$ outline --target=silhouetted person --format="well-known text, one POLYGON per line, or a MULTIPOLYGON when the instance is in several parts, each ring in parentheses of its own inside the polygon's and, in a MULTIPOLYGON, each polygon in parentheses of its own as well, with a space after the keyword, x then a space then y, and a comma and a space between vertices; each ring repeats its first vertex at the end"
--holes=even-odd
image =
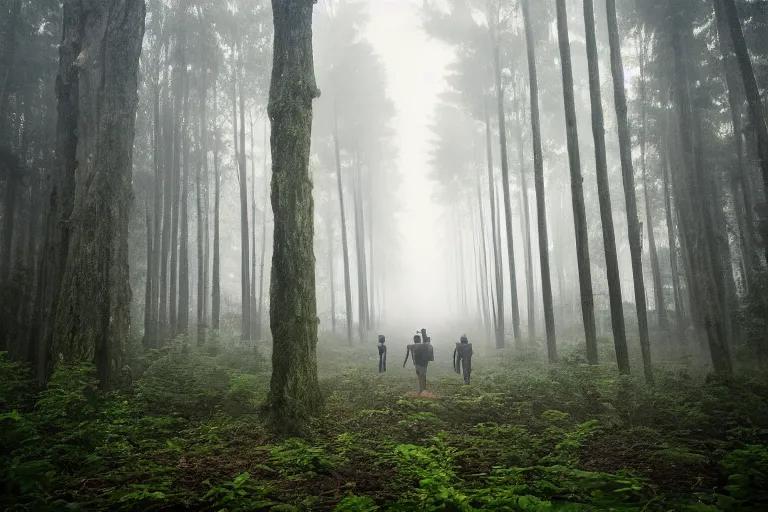
POLYGON ((379 365, 379 373, 386 372, 386 362, 387 348, 385 344, 385 335, 378 335, 378 343, 379 365))
POLYGON ((422 328, 421 331, 421 336, 423 343, 427 344, 429 351, 429 361, 432 362, 434 361, 434 352, 433 347, 431 344, 431 337, 427 337, 426 329, 422 328))
POLYGON ((468 342, 466 335, 463 335, 460 339, 460 343, 457 343, 454 353, 454 368, 457 373, 463 373, 465 385, 470 385, 471 365, 471 361, 473 353, 472 344, 468 342))
POLYGON ((418 334, 413 337, 414 343, 408 346, 406 356, 403 366, 404 368, 411 353, 416 372, 418 381, 419 395, 426 389, 426 377, 427 367, 429 360, 429 352, 428 345, 422 343, 421 337, 418 334))

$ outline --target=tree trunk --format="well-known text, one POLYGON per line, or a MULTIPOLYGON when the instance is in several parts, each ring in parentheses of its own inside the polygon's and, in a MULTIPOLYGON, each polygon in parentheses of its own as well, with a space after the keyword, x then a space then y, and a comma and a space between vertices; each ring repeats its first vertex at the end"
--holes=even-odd
POLYGON ((671 171, 669 163, 669 136, 662 143, 664 147, 662 154, 661 152, 665 208, 669 250, 670 256, 670 266, 671 272, 676 315, 678 337, 681 344, 685 344, 684 311, 682 293, 680 285, 675 227, 672 214, 671 192, 669 175, 671 171))
POLYGON ((273 339, 272 375, 267 403, 275 426, 290 433, 302 431, 309 417, 317 413, 323 404, 317 377, 316 349, 318 324, 315 289, 315 259, 313 251, 314 225, 312 186, 309 176, 309 165, 312 119, 312 100, 320 95, 314 77, 312 46, 312 3, 292 0, 273 0, 274 32, 274 57, 268 109, 272 127, 271 143, 273 172, 272 179, 272 203, 275 223, 272 267, 270 321, 273 339))
MULTIPOLYGON (((757 136, 759 158, 765 191, 768 195, 768 129, 765 119, 758 86, 739 18, 737 9, 734 0, 713 0, 717 2, 722 2, 722 9, 716 9, 716 15, 724 15, 727 21, 733 46, 741 72, 748 107, 753 127, 757 136)), ((768 240, 768 219, 760 218, 761 232, 764 240, 768 240)), ((768 259, 768 243, 765 243, 767 254, 768 259)))
POLYGON ((153 293, 152 268, 153 241, 152 218, 149 209, 149 200, 147 200, 146 213, 146 264, 145 289, 144 312, 144 345, 148 347, 148 343, 151 338, 152 320, 151 306, 153 293))
POLYGON ((199 345, 204 344, 206 327, 205 316, 206 284, 207 280, 206 271, 206 260, 205 249, 207 238, 205 227, 206 225, 203 214, 204 208, 203 194, 207 195, 207 180, 208 176, 207 161, 207 114, 206 110, 207 96, 207 62, 204 57, 201 70, 198 136, 199 144, 196 183, 197 207, 197 252, 198 256, 197 275, 198 282, 197 291, 197 341, 199 345), (203 180, 206 185, 206 190, 204 193, 202 184, 203 180))
MULTIPOLYGON (((606 265, 606 273, 610 303, 612 330, 619 372, 628 375, 630 371, 619 267, 611 203, 606 150, 604 118, 600 80, 593 0, 583 0, 586 34, 586 41, 592 115, 592 128, 595 146, 596 170, 606 265)), ((588 354, 588 359, 591 364, 597 364, 597 348, 595 344, 593 354, 588 354)))
POLYGON ((522 338, 520 332, 520 317, 514 251, 514 242, 512 224, 512 206, 511 206, 508 158, 506 126, 504 103, 504 93, 502 82, 500 55, 500 43, 498 35, 492 40, 497 104, 497 119, 498 123, 502 180, 502 190, 504 201, 508 259, 510 278, 511 306, 512 310, 513 333, 517 349, 522 349, 522 338))
POLYGON ((562 68, 562 75, 568 150, 570 167, 571 189, 574 217, 582 312, 587 350, 587 359, 592 364, 597 364, 597 349, 593 291, 592 286, 587 226, 584 199, 576 115, 570 48, 565 0, 556 0, 558 35, 562 68))
POLYGON ((649 251, 654 291, 655 305, 659 327, 664 331, 668 331, 668 321, 663 287, 654 231, 654 224, 649 193, 649 184, 646 157, 647 98, 646 91, 646 76, 645 72, 647 44, 644 25, 641 29, 640 42, 640 92, 641 112, 640 135, 640 145, 642 176, 647 228, 649 244, 649 251))
POLYGON ((182 31, 177 39, 176 58, 176 65, 179 69, 175 71, 174 109, 173 162, 171 192, 172 196, 171 231, 170 292, 170 336, 175 337, 178 333, 178 260, 180 201, 183 115, 182 108, 184 92, 184 76, 186 72, 186 33, 182 31))
MULTIPOLYGON (((170 259, 173 189, 173 148, 174 142, 173 135, 175 122, 172 104, 172 96, 175 89, 170 86, 172 78, 168 76, 168 64, 167 60, 164 75, 167 91, 163 113, 164 122, 162 135, 163 145, 165 149, 164 162, 163 207, 162 242, 160 265, 160 293, 158 341, 163 343, 172 336, 169 312, 169 263, 170 259)), ((166 50, 166 59, 169 60, 170 46, 166 50)))
POLYGON ((477 171, 476 178, 476 183, 477 201, 480 225, 479 240, 482 250, 481 280, 480 281, 483 300, 483 311, 486 330, 486 337, 490 339, 489 332, 492 327, 490 310, 489 308, 490 296, 488 274, 489 276, 487 246, 485 219, 482 199, 480 177, 480 170, 477 171))
POLYGON ((680 129, 683 151, 684 171, 683 176, 686 181, 675 187, 679 194, 682 207, 679 211, 682 226, 683 238, 686 242, 691 276, 689 280, 692 303, 695 307, 696 315, 704 328, 709 346, 713 366, 716 372, 729 376, 733 374, 725 324, 722 315, 723 308, 718 299, 716 286, 708 244, 705 214, 701 202, 703 198, 695 196, 687 197, 685 193, 689 195, 696 193, 699 188, 695 183, 700 177, 695 168, 693 119, 686 67, 687 61, 684 50, 681 27, 685 27, 681 13, 674 11, 670 19, 672 29, 675 66, 675 85, 676 99, 679 109, 680 129))
POLYGON ((755 256, 755 242, 756 238, 753 213, 754 209, 748 189, 749 185, 746 175, 742 134, 743 129, 742 124, 741 108, 743 101, 741 84, 738 75, 738 65, 728 27, 720 0, 714 0, 719 46, 724 64, 729 105, 731 114, 734 147, 736 154, 736 167, 735 171, 729 180, 734 203, 735 215, 738 227, 741 253, 745 268, 742 276, 745 294, 749 293, 750 287, 754 277, 754 272, 758 265, 755 256))
POLYGON ((158 45, 155 78, 155 85, 153 103, 153 155, 155 175, 154 200, 154 222, 151 267, 153 286, 152 294, 150 298, 151 303, 150 307, 152 318, 151 331, 145 341, 145 348, 154 348, 158 346, 160 331, 161 318, 159 314, 160 272, 162 235, 161 230, 161 221, 163 214, 163 159, 161 151, 162 139, 162 128, 160 110, 161 87, 160 82, 160 55, 161 49, 158 45))
POLYGON ((614 98, 617 117, 622 172, 626 206, 630 251, 634 282, 634 291, 644 372, 647 381, 651 382, 653 377, 648 329, 647 310, 642 263, 642 247, 641 233, 637 213, 634 173, 631 152, 631 140, 627 116, 627 106, 623 66, 615 5, 615 0, 606 0, 612 75, 614 88, 614 98))
POLYGON ((256 233, 257 229, 256 224, 256 176, 255 165, 256 159, 255 154, 254 131, 254 126, 252 112, 249 112, 249 118, 251 131, 250 136, 251 158, 251 240, 250 295, 250 309, 251 331, 252 333, 256 331, 256 317, 258 313, 256 302, 256 233))
POLYGON ((334 243, 333 230, 332 213, 329 207, 329 211, 326 216, 326 229, 328 240, 328 259, 329 269, 330 291, 331 313, 332 332, 336 334, 336 301, 334 271, 335 264, 334 259, 334 243))
POLYGON ((546 206, 543 161, 539 107, 539 98, 537 69, 535 53, 535 40, 529 10, 529 0, 522 0, 522 6, 525 30, 530 88, 531 116, 534 164, 534 180, 537 208, 537 220, 540 262, 542 282, 542 292, 547 342, 548 359, 550 363, 555 363, 557 359, 556 337, 551 282, 549 255, 549 244, 546 214, 546 206))
POLYGON ((498 235, 499 231, 497 225, 497 215, 494 172, 490 120, 488 105, 486 100, 485 105, 486 149, 486 154, 488 173, 491 214, 492 243, 493 251, 495 289, 496 293, 494 326, 495 330, 495 337, 496 349, 505 349, 505 329, 503 287, 503 276, 502 265, 500 259, 500 250, 499 246, 500 242, 498 235))
POLYGON ((38 348, 45 354, 38 362, 44 378, 48 373, 48 353, 53 361, 94 361, 101 384, 108 384, 115 370, 119 369, 122 344, 128 337, 131 295, 128 270, 128 226, 132 193, 131 174, 134 127, 138 99, 137 82, 139 59, 144 30, 145 5, 143 1, 130 2, 90 0, 64 3, 64 35, 61 47, 58 79, 57 168, 48 218, 47 249, 42 272, 46 298, 43 315, 50 327, 38 348), (85 49, 99 50, 82 53, 85 49))
POLYGON ((355 245, 357 260, 358 302, 358 313, 359 317, 358 326, 359 343, 363 343, 364 339, 364 334, 367 329, 367 287, 366 280, 367 276, 365 246, 364 224, 361 193, 362 172, 358 154, 355 155, 353 167, 353 206, 355 226, 355 245))
POLYGON ((3 233, 2 250, 0 253, 0 283, 4 283, 9 279, 11 267, 14 226, 17 195, 18 197, 17 186, 19 177, 16 175, 21 169, 14 169, 7 174, 6 179, 6 188, 5 207, 3 213, 3 233))
POLYGON ((264 135, 264 159, 263 163, 264 179, 263 213, 262 218, 262 237, 261 235, 262 246, 260 260, 259 283, 258 305, 257 326, 257 336, 259 340, 263 339, 263 333, 262 329, 263 321, 263 309, 264 305, 263 294, 265 271, 265 264, 267 224, 267 210, 266 206, 269 199, 269 190, 267 148, 268 118, 265 116, 264 135))
MULTIPOLYGON (((221 179, 219 163, 219 136, 218 131, 214 128, 213 137, 213 142, 214 188, 213 254, 212 259, 212 279, 211 316, 213 329, 219 330, 220 326, 221 284, 220 271, 220 189, 221 179)), ((218 106, 217 75, 214 75, 213 88, 213 117, 215 120, 218 116, 218 106)))
POLYGON ((239 85, 240 117, 239 138, 240 136, 238 159, 239 171, 240 208, 241 226, 241 298, 242 302, 241 313, 242 318, 241 335, 242 340, 251 340, 250 330, 251 326, 250 317, 251 310, 250 305, 249 252, 249 242, 247 178, 245 144, 245 94, 242 79, 242 55, 243 51, 241 42, 237 65, 235 69, 236 75, 236 81, 239 85))
POLYGON ((350 271, 348 243, 342 179, 342 169, 340 153, 338 122, 335 100, 334 97, 334 131, 333 136, 337 181, 337 185, 339 197, 341 228, 345 286, 345 301, 348 344, 352 346, 353 313, 352 308, 350 271))
POLYGON ((528 304, 528 332, 529 342, 534 343, 536 339, 536 309, 531 232, 530 225, 530 210, 526 166, 524 155, 523 130, 523 118, 524 112, 522 102, 522 87, 520 87, 515 99, 515 105, 517 120, 517 138, 520 173, 523 232, 525 240, 525 252, 527 300, 528 304))
POLYGON ((5 124, 8 117, 9 107, 9 100, 12 80, 14 76, 15 68, 17 39, 18 32, 22 25, 21 20, 21 12, 22 4, 21 0, 11 0, 5 3, 10 7, 2 10, 8 12, 8 17, 5 21, 5 25, 0 33, 4 36, 0 48, 3 52, 0 56, 0 140, 3 144, 11 138, 6 136, 6 129, 5 124))
POLYGON ((190 154, 189 141, 191 134, 189 119, 189 75, 185 68, 183 74, 184 94, 182 116, 182 154, 183 162, 181 184, 180 222, 179 275, 179 296, 177 330, 177 334, 187 335, 189 324, 189 306, 190 288, 189 265, 189 223, 188 214, 190 171, 190 154))

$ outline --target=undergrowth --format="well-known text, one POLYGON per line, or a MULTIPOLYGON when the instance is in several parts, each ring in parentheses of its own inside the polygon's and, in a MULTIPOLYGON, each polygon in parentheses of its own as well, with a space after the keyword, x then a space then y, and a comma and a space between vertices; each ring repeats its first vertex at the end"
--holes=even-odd
POLYGON ((477 355, 472 387, 467 386, 440 360, 430 367, 429 386, 439 398, 429 399, 408 396, 416 380, 410 370, 375 374, 375 362, 361 350, 345 351, 330 343, 321 344, 321 383, 327 404, 325 414, 315 421, 306 439, 277 439, 268 432, 258 413, 270 380, 265 357, 257 350, 220 339, 199 348, 181 338, 163 350, 150 352, 134 364, 132 384, 108 393, 97 389, 94 371, 89 365, 59 366, 45 389, 36 389, 28 368, 0 355, 0 509, 11 511, 105 510, 296 511, 491 511, 608 510, 751 511, 768 510, 768 387, 763 381, 745 377, 727 382, 690 376, 684 367, 660 368, 654 387, 617 375, 612 365, 588 367, 573 358, 556 367, 477 355))

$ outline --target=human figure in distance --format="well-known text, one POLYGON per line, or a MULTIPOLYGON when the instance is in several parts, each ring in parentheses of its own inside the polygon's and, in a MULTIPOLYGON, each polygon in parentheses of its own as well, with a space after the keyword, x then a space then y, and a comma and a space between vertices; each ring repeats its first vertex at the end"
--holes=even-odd
POLYGON ((429 352, 426 344, 422 343, 421 337, 417 334, 413 339, 414 343, 408 346, 405 360, 403 366, 404 368, 408 360, 408 356, 412 354, 412 358, 417 375, 419 394, 426 390, 426 377, 427 367, 429 360, 429 352))
POLYGON ((387 348, 385 344, 385 335, 378 335, 378 343, 379 365, 379 373, 386 372, 386 362, 387 348))
POLYGON ((465 385, 470 385, 471 367, 471 361, 473 353, 472 344, 468 342, 466 335, 462 335, 460 339, 460 343, 457 343, 454 353, 454 368, 457 373, 463 373, 465 385))

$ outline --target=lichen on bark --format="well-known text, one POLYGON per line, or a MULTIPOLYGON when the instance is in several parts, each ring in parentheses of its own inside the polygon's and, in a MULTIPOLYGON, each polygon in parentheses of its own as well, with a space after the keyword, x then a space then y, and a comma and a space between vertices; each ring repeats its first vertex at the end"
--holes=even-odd
POLYGON ((268 107, 271 129, 272 166, 271 199, 274 217, 274 235, 270 295, 270 325, 273 338, 272 375, 266 407, 274 427, 286 433, 295 434, 301 433, 309 420, 323 405, 318 383, 316 353, 318 323, 315 292, 314 207, 309 167, 313 99, 320 95, 315 80, 312 47, 312 0, 273 0, 274 32, 273 66, 268 107))

